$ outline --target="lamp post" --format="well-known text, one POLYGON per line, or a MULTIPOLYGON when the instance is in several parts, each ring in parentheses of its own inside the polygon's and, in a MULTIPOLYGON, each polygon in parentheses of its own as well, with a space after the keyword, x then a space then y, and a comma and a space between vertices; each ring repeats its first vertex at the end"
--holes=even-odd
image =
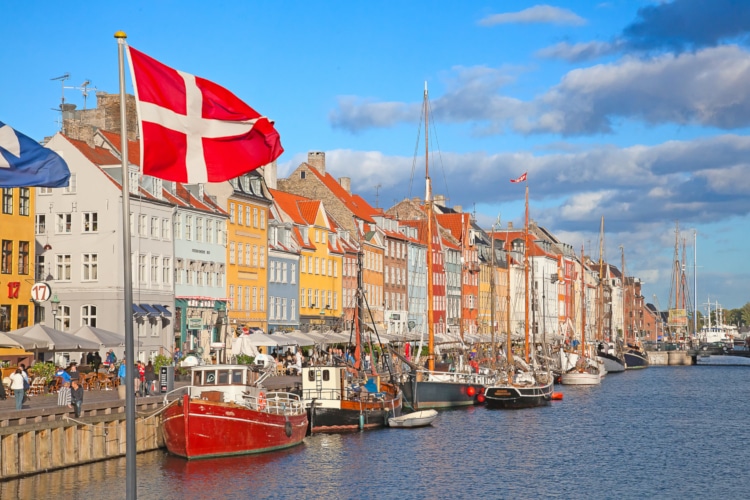
POLYGON ((59 307, 60 301, 57 295, 55 294, 50 301, 52 305, 53 324, 53 328, 57 328, 56 319, 56 317, 59 311, 59 307))

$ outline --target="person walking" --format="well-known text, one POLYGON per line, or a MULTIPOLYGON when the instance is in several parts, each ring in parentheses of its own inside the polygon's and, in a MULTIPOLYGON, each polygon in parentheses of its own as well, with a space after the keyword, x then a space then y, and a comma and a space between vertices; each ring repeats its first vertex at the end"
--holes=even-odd
POLYGON ((16 405, 16 410, 20 410, 22 409, 25 393, 24 384, 24 380, 21 369, 17 368, 14 373, 10 375, 11 384, 10 385, 10 389, 14 392, 16 405))
POLYGON ((80 418, 82 406, 84 394, 83 388, 76 379, 71 382, 71 403, 74 410, 74 414, 76 418, 80 418))
POLYGON ((145 381, 146 383, 145 392, 147 396, 155 392, 154 382, 158 379, 157 378, 154 367, 152 361, 149 361, 145 368, 145 381))
POLYGON ((123 358, 118 371, 118 376, 120 380, 120 384, 124 387, 126 386, 126 379, 127 367, 126 363, 127 359, 123 358))

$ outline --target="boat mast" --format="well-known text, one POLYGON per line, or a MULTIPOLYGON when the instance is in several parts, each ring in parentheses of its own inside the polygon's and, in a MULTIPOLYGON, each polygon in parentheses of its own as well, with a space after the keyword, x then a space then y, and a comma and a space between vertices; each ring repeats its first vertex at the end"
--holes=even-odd
POLYGON ((581 309, 582 313, 581 332, 581 350, 580 355, 582 359, 585 355, 585 340, 586 318, 586 311, 585 288, 585 257, 584 248, 582 244, 581 259, 581 309))
POLYGON ((603 286, 604 282, 603 265, 604 230, 604 216, 601 217, 600 237, 599 260, 599 278, 597 312, 597 341, 603 341, 603 329, 604 307, 604 293, 603 286))
POLYGON ((490 312, 491 334, 491 345, 492 365, 493 367, 497 359, 496 352, 495 313, 495 304, 496 300, 495 293, 495 271, 494 267, 495 259, 495 236, 494 232, 495 226, 493 225, 491 233, 491 239, 490 276, 490 287, 491 307, 490 312))
POLYGON ((627 296, 628 296, 625 270, 624 247, 620 244, 621 256, 622 282, 623 290, 623 334, 624 344, 627 345, 628 341, 627 326, 626 321, 627 323, 626 315, 627 317, 627 296))
POLYGON ((464 224, 465 214, 461 214, 461 229, 462 235, 461 235, 460 280, 460 298, 461 296, 459 307, 459 332, 462 344, 464 339, 464 283, 464 273, 467 268, 468 270, 468 261, 465 257, 465 241, 468 236, 468 227, 465 231, 464 224))
POLYGON ((431 191, 431 183, 429 175, 429 144, 428 135, 429 131, 428 108, 428 95, 427 82, 425 82, 424 93, 425 138, 425 177, 426 183, 425 202, 425 206, 427 218, 427 246, 426 253, 427 275, 427 307, 428 315, 427 319, 428 327, 428 370, 433 372, 435 367, 434 352, 434 325, 433 288, 433 259, 432 252, 433 248, 432 239, 432 219, 433 211, 431 191))
POLYGON ((697 320, 698 309, 697 306, 697 230, 694 230, 694 292, 693 303, 694 307, 693 314, 693 323, 694 329, 693 333, 694 337, 698 337, 697 320))
POLYGON ((525 193, 525 232, 524 255, 524 268, 525 312, 524 330, 525 332, 525 362, 529 364, 529 282, 529 266, 528 257, 529 235, 529 218, 528 195, 529 197, 528 180, 527 182, 525 193))

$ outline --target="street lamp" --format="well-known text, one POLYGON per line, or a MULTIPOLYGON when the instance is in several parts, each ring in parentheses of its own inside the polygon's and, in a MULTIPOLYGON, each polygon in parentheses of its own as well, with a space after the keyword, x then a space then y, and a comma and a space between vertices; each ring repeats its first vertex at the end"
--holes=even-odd
POLYGON ((57 295, 55 294, 50 301, 52 305, 53 324, 53 328, 57 328, 56 321, 56 317, 58 313, 60 301, 57 295))

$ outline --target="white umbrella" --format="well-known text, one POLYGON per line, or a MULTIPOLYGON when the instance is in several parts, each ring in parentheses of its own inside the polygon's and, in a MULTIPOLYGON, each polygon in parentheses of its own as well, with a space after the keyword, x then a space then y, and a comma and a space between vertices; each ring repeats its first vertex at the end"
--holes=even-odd
POLYGON ((9 336, 4 333, 0 332, 0 347, 24 347, 22 342, 9 336))
POLYGON ((240 338, 249 338, 249 341, 252 346, 275 346, 279 345, 279 341, 271 336, 256 330, 256 331, 250 334, 246 335, 241 335, 240 338))
POLYGON ((12 341, 16 342, 14 345, 23 347, 25 349, 41 349, 46 350, 48 347, 48 342, 24 336, 11 333, 3 334, 3 335, 12 341))
POLYGON ((85 325, 72 334, 75 336, 98 343, 105 347, 113 347, 124 346, 125 342, 124 335, 106 330, 85 325))
POLYGON ((46 348, 51 351, 91 351, 100 349, 100 343, 84 339, 56 329, 40 324, 35 325, 8 332, 14 338, 23 337, 27 339, 31 339, 36 342, 46 343, 45 347, 40 344, 36 345, 38 349, 46 348))

